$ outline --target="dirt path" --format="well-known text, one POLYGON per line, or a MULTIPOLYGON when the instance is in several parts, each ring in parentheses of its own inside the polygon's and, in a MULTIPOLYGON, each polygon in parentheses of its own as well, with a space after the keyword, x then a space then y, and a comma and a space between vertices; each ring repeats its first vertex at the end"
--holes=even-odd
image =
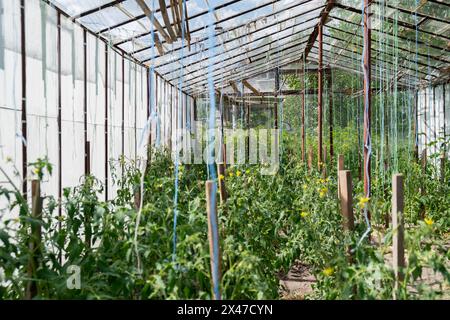
MULTIPOLYGON (((311 271, 311 267, 298 260, 297 259, 287 275, 280 276, 280 284, 281 288, 280 293, 280 298, 288 300, 304 300, 305 296, 313 293, 313 289, 312 285, 317 281, 311 271)), ((444 277, 439 273, 435 273, 430 267, 424 267, 422 270, 422 275, 417 279, 413 285, 408 285, 408 290, 411 296, 415 296, 420 295, 421 287, 431 287, 434 291, 444 293, 439 299, 450 299, 450 287, 445 282, 444 277)), ((376 233, 372 243, 376 246, 381 244, 383 239, 382 234, 376 233)), ((385 253, 385 263, 392 266, 392 253, 390 250, 385 253)), ((448 247, 450 251, 450 239, 448 239, 448 247)), ((407 259, 408 252, 406 250, 405 254, 407 259)), ((428 297, 422 296, 423 300, 428 297)))
POLYGON ((297 260, 287 275, 280 277, 280 285, 282 289, 280 293, 281 299, 292 300, 303 300, 305 297, 305 295, 313 293, 312 285, 317 281, 310 271, 310 267, 304 264, 297 260))

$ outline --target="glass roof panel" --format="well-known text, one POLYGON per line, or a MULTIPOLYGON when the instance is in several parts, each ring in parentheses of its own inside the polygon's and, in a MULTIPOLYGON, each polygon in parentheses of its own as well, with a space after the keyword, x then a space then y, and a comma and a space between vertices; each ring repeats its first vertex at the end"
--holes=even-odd
MULTIPOLYGON (((147 65, 153 64, 158 72, 167 80, 177 81, 182 75, 187 85, 201 89, 205 85, 210 55, 212 54, 214 82, 228 86, 228 81, 245 77, 250 77, 274 67, 300 59, 308 39, 318 22, 319 16, 328 0, 185 0, 189 19, 190 45, 178 38, 172 42, 155 30, 161 41, 161 47, 156 48, 150 32, 154 27, 145 15, 136 0, 92 0, 88 1, 70 0, 49 0, 84 26, 109 41, 116 47, 147 65), (210 53, 207 26, 211 21, 215 26, 214 46, 210 53), (209 16, 208 10, 209 6, 216 8, 213 16, 209 16)), ((373 68, 388 68, 398 58, 398 67, 407 74, 418 75, 423 79, 438 76, 450 63, 449 45, 450 41, 450 7, 448 3, 433 1, 421 1, 417 7, 416 1, 394 0, 378 0, 371 3, 372 23, 372 46, 373 68)), ((360 61, 362 53, 362 28, 361 23, 362 11, 361 0, 339 0, 325 22, 324 35, 324 46, 327 62, 343 68, 347 67, 357 71, 361 70, 360 61)), ((146 5, 155 12, 155 17, 167 32, 158 0, 145 0, 146 5)), ((169 21, 175 22, 169 0, 165 0, 169 21)), ((317 56, 317 41, 312 50, 310 59, 314 60, 317 56)), ((269 87, 252 80, 254 88, 264 89, 269 87)))
POLYGON ((71 16, 75 16, 81 13, 101 6, 111 2, 113 0, 91 0, 87 1, 71 0, 53 0, 52 2, 58 7, 64 11, 71 16))

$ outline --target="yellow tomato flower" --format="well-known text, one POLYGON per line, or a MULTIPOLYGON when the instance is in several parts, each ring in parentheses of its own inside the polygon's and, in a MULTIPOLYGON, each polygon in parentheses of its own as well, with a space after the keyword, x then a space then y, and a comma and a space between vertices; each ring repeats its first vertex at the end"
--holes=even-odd
POLYGON ((236 170, 236 175, 237 177, 241 176, 242 172, 238 170, 237 172, 236 170))
POLYGON ((425 223, 429 226, 430 226, 435 222, 430 218, 426 217, 424 220, 425 223))
POLYGON ((306 184, 302 184, 304 185, 302 186, 304 190, 306 190, 308 186, 306 184))
POLYGON ((235 176, 234 175, 233 172, 230 172, 229 175, 231 177, 235 176))
POLYGON ((306 218, 309 214, 308 213, 303 211, 303 212, 300 213, 300 215, 302 218, 306 218))
POLYGON ((367 203, 369 202, 370 198, 366 197, 361 197, 358 203, 358 205, 360 209, 364 209, 367 203))
POLYGON ((219 181, 223 180, 225 178, 224 175, 220 174, 219 177, 219 181))
POLYGON ((324 269, 323 272, 326 276, 332 276, 334 272, 334 268, 330 267, 328 267, 324 269))
POLYGON ((324 196, 327 194, 328 190, 325 186, 323 189, 322 187, 319 191, 319 194, 320 198, 326 197, 324 196))

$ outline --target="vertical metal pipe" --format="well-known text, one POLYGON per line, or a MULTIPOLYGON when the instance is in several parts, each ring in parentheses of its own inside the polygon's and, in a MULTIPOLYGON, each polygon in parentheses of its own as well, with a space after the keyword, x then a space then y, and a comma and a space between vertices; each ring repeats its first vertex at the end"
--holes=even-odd
POLYGON ((369 11, 369 0, 364 0, 364 58, 364 108, 364 132, 363 136, 364 142, 364 164, 363 168, 364 174, 364 192, 367 198, 370 196, 370 147, 371 116, 371 31, 369 11))
POLYGON ((302 101, 301 120, 301 138, 302 142, 301 149, 301 157, 302 161, 305 161, 306 142, 305 137, 305 102, 306 96, 305 89, 304 87, 302 94, 302 101))
MULTIPOLYGON (((124 54, 122 54, 122 64, 121 68, 122 72, 122 108, 121 129, 121 133, 122 141, 121 148, 122 160, 124 159, 125 155, 125 115, 124 117, 125 109, 125 61, 124 54)), ((124 165, 122 162, 122 177, 124 174, 124 165)))
MULTIPOLYGON (((22 112, 21 110, 22 134, 23 139, 26 143, 27 139, 27 102, 26 104, 27 97, 26 93, 27 89, 26 75, 26 31, 25 0, 21 0, 20 5, 21 34, 21 53, 22 75, 22 112)), ((23 179, 22 191, 26 200, 27 198, 27 144, 22 141, 22 181, 23 179)))
POLYGON ((134 130, 134 159, 136 162, 137 158, 137 113, 137 102, 138 94, 137 90, 138 88, 137 75, 137 71, 138 67, 135 63, 134 65, 135 69, 135 75, 134 80, 135 78, 134 85, 135 98, 134 105, 134 130))
POLYGON ((246 127, 247 131, 246 142, 246 158, 249 164, 250 162, 250 114, 251 110, 250 103, 247 104, 246 115, 246 127))
MULTIPOLYGON (((151 96, 151 82, 150 78, 151 74, 150 75, 150 71, 147 67, 146 72, 146 92, 147 98, 146 113, 147 119, 148 121, 151 115, 150 109, 151 107, 151 100, 150 102, 151 96)), ((151 120, 149 123, 148 131, 149 129, 148 140, 148 144, 147 151, 148 151, 149 151, 151 147, 152 137, 152 131, 151 120)), ((152 153, 148 152, 147 152, 148 158, 150 160, 151 154, 152 153)))
MULTIPOLYGON (((57 117, 58 133, 58 200, 59 202, 58 213, 60 217, 62 214, 62 210, 61 206, 62 200, 62 124, 61 120, 62 114, 62 92, 61 83, 62 85, 61 76, 62 65, 61 52, 61 14, 59 11, 57 14, 57 41, 58 79, 58 113, 57 117)), ((58 225, 60 230, 61 226, 61 221, 59 221, 58 225)))
POLYGON ((278 94, 280 85, 279 80, 279 67, 275 68, 275 82, 274 95, 275 99, 274 106, 274 128, 277 129, 279 128, 278 117, 278 94))
POLYGON ((197 99, 195 98, 193 99, 194 115, 194 121, 197 121, 198 120, 197 105, 197 99))
POLYGON ((328 98, 329 104, 329 134, 330 154, 330 163, 332 163, 334 154, 333 137, 333 97, 332 76, 332 71, 331 69, 327 69, 327 77, 329 100, 328 98))
POLYGON ((109 200, 108 199, 108 192, 109 190, 108 185, 109 181, 108 176, 108 171, 109 173, 108 167, 109 163, 108 162, 108 112, 108 60, 108 46, 109 45, 105 44, 105 201, 109 200))
POLYGON ((84 77, 83 81, 84 93, 83 112, 84 129, 84 140, 85 150, 84 154, 85 166, 85 175, 90 174, 90 145, 88 142, 87 125, 87 106, 88 102, 87 91, 87 63, 88 65, 87 56, 87 32, 84 28, 83 33, 83 48, 84 70, 84 77))
POLYGON ((318 130, 318 169, 321 170, 323 162, 323 133, 322 122, 323 114, 322 116, 323 110, 323 27, 321 23, 319 23, 318 32, 319 55, 318 60, 319 65, 318 66, 318 130))

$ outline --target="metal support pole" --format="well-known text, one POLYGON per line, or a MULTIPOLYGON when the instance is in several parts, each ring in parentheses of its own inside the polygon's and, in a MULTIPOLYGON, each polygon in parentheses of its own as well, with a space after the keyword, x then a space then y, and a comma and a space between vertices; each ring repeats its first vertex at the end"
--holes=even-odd
POLYGON ((274 108, 274 120, 275 118, 274 128, 277 129, 279 128, 278 117, 278 103, 277 99, 280 86, 279 71, 279 69, 278 66, 275 70, 275 82, 274 95, 275 99, 274 108))
POLYGON ((84 140, 85 150, 84 154, 85 166, 85 175, 90 174, 90 161, 89 157, 90 153, 90 145, 88 141, 87 126, 87 106, 88 102, 87 91, 87 32, 85 29, 83 32, 83 48, 84 70, 83 82, 84 90, 83 114, 84 128, 84 140))
POLYGON ((305 137, 305 102, 306 96, 305 89, 304 87, 302 94, 302 101, 301 120, 301 138, 302 142, 301 151, 301 157, 302 161, 305 161, 306 144, 305 137))
POLYGON ((318 31, 318 39, 319 51, 318 64, 319 62, 318 71, 318 130, 318 170, 320 171, 322 167, 323 161, 323 133, 322 122, 323 114, 322 116, 323 108, 323 25, 319 22, 318 31))
POLYGON ((333 97, 332 76, 331 69, 327 69, 327 77, 328 91, 329 97, 328 102, 329 100, 329 139, 330 147, 329 145, 330 151, 329 149, 330 155, 330 163, 332 163, 334 154, 333 139, 333 97))
MULTIPOLYGON (((21 116, 22 128, 21 133, 24 141, 27 142, 27 97, 26 93, 27 89, 26 74, 26 28, 25 5, 25 0, 21 0, 20 5, 21 34, 21 56, 22 78, 22 107, 21 116)), ((22 191, 25 199, 27 199, 27 144, 22 142, 22 178, 23 182, 22 187, 22 191)))
POLYGON ((108 127, 108 103, 109 105, 108 96, 108 45, 105 45, 105 135, 104 133, 105 139, 105 201, 109 200, 108 199, 108 189, 109 191, 108 185, 109 181, 108 176, 108 127))
MULTIPOLYGON (((122 77, 122 99, 121 104, 122 102, 121 110, 122 108, 121 129, 121 137, 122 141, 121 148, 122 161, 124 160, 125 156, 125 115, 124 117, 125 109, 125 59, 123 53, 122 56, 122 61, 121 65, 122 77)), ((124 162, 122 162, 122 178, 124 175, 124 162)))
POLYGON ((364 0, 364 71, 364 132, 363 136, 364 142, 364 164, 363 168, 364 174, 364 192, 366 197, 370 197, 370 148, 371 140, 370 142, 371 122, 371 28, 370 23, 369 0, 364 0))

